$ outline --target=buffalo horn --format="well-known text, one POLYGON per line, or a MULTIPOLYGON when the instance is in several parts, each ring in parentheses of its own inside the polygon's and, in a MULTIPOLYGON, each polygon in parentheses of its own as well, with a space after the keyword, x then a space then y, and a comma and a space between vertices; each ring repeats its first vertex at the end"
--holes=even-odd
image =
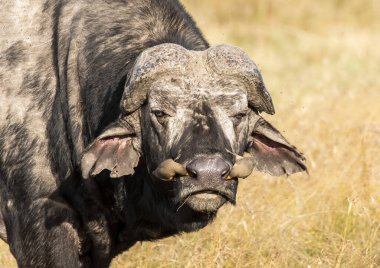
POLYGON ((203 52, 195 51, 190 51, 179 45, 166 43, 152 47, 142 52, 136 60, 133 68, 128 76, 121 104, 121 107, 125 114, 129 114, 140 108, 146 100, 151 83, 159 77, 166 75, 186 74, 188 64, 193 61, 198 59, 197 53, 203 53, 202 57, 205 61, 207 66, 212 72, 224 77, 230 77, 239 79, 246 85, 249 106, 255 109, 259 112, 265 112, 269 114, 274 114, 275 112, 271 97, 266 88, 261 75, 256 65, 242 49, 228 45, 219 45, 211 47, 203 52))
POLYGON ((186 65, 189 61, 189 51, 179 45, 166 43, 152 47, 143 51, 137 59, 131 72, 128 76, 121 103, 121 109, 126 114, 130 114, 140 108, 144 103, 146 101, 150 85, 154 81, 159 77, 168 74, 173 75, 181 73, 185 73, 186 65))
POLYGON ((212 69, 215 72, 222 76, 229 77, 235 77, 240 79, 246 84, 248 99, 248 103, 250 107, 254 108, 259 112, 265 112, 269 114, 274 114, 275 112, 271 97, 265 86, 263 79, 256 65, 242 49, 228 45, 219 45, 211 47, 207 51, 207 58, 208 64, 212 69))

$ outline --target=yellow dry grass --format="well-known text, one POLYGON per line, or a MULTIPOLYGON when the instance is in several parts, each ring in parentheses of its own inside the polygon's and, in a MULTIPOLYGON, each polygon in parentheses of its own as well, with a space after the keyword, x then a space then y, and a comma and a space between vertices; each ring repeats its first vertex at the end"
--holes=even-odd
MULTIPOLYGON (((239 0, 185 0, 184 3, 212 44, 227 43, 239 46, 249 53, 261 69, 268 88, 273 97, 277 113, 273 116, 266 116, 280 131, 306 155, 310 175, 303 174, 285 178, 274 179, 258 173, 240 183, 237 207, 227 206, 221 210, 215 222, 199 232, 177 236, 155 242, 138 244, 114 260, 111 267, 356 267, 380 267, 380 73, 380 0, 351 1, 347 0, 259 0, 255 1, 239 0)), ((5 245, 0 246, 0 267, 15 267, 14 262, 5 245)))

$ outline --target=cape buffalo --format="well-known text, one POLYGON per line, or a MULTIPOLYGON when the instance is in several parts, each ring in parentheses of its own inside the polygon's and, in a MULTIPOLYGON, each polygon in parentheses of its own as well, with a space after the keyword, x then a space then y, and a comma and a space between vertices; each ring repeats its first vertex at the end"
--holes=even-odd
POLYGON ((261 111, 274 115, 274 108, 257 66, 241 49, 226 45, 210 47, 193 21, 177 0, 7 0, 0 4, 0 205, 1 209, 0 228, 1 237, 7 242, 20 267, 107 267, 114 256, 139 241, 154 240, 182 232, 194 231, 207 225, 215 216, 218 209, 225 203, 235 203, 238 179, 247 177, 254 169, 276 175, 289 174, 305 170, 303 156, 260 116, 261 111), (252 156, 243 157, 245 152, 252 156))

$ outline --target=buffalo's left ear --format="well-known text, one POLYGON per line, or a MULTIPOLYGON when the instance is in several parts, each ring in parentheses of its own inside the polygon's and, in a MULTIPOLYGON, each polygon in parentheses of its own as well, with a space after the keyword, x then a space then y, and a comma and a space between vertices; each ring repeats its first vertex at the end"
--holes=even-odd
POLYGON ((85 179, 96 175, 106 169, 110 171, 110 177, 113 178, 134 174, 134 169, 138 164, 140 153, 140 139, 131 126, 122 120, 120 120, 110 125, 99 137, 97 137, 87 148, 84 152, 81 161, 81 165, 82 175, 85 179))
POLYGON ((278 130, 260 116, 252 112, 250 121, 254 126, 250 136, 246 151, 250 153, 254 162, 254 168, 260 171, 268 173, 274 176, 289 175, 293 173, 299 172, 308 170, 304 162, 306 160, 301 153, 282 136, 278 130))

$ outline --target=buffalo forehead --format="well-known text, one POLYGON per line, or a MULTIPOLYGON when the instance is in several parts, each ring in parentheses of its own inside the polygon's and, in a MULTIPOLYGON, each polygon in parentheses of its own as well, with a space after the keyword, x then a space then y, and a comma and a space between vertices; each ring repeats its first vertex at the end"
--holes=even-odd
POLYGON ((212 106, 241 109, 247 106, 247 92, 243 83, 230 77, 222 77, 218 75, 207 73, 200 75, 198 71, 186 74, 173 76, 168 75, 159 79, 152 83, 149 95, 149 101, 151 105, 158 108, 162 106, 170 110, 174 110, 183 107, 192 106, 195 104, 206 101, 212 106))

